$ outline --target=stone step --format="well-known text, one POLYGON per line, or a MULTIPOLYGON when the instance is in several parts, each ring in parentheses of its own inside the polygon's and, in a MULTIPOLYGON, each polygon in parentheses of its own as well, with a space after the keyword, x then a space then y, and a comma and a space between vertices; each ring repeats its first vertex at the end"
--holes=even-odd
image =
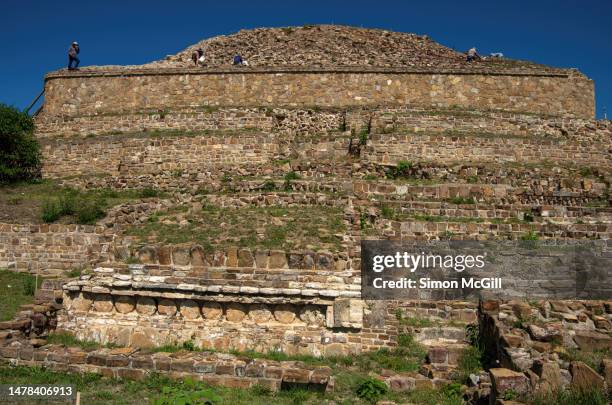
POLYGON ((466 338, 465 328, 448 326, 437 326, 435 327, 424 327, 419 329, 418 333, 415 333, 415 340, 419 343, 425 346, 443 346, 449 344, 458 344, 464 342, 466 338))

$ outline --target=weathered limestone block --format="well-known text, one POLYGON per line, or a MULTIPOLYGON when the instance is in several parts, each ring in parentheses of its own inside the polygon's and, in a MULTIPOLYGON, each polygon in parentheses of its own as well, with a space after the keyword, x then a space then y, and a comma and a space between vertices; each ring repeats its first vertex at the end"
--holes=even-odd
POLYGON ((275 307, 274 311, 274 315, 275 319, 279 322, 288 324, 293 322, 296 318, 296 314, 294 306, 287 304, 283 304, 275 307))
POLYGON ((604 378, 584 363, 579 361, 571 362, 569 368, 572 378, 571 385, 579 389, 585 389, 587 390, 595 388, 601 390, 604 388, 604 378))
POLYGON ((323 326, 325 323, 325 316, 321 310, 317 306, 311 305, 306 305, 301 308, 299 314, 299 319, 311 326, 323 326))
POLYGON ((125 314, 133 311, 135 307, 135 298, 132 296, 119 296, 115 298, 115 308, 117 312, 125 314))
POLYGON ((157 309, 159 314, 161 315, 170 316, 168 317, 174 316, 177 312, 177 306, 175 301, 174 300, 166 299, 160 299, 158 303, 157 309))
POLYGON ((336 299, 332 307, 328 307, 327 318, 327 323, 328 327, 342 327, 363 328, 363 316, 365 304, 362 300, 350 299, 336 299))
POLYGON ((270 250, 269 261, 269 265, 268 263, 269 268, 274 269, 282 269, 287 268, 287 259, 286 255, 284 251, 272 250, 271 252, 270 250))
POLYGON ((226 319, 230 322, 241 322, 245 318, 247 311, 246 307, 244 305, 236 303, 231 303, 227 306, 226 313, 226 319))
POLYGON ((266 305, 262 304, 257 304, 250 306, 248 315, 251 320, 258 324, 262 324, 267 322, 271 319, 272 315, 271 311, 266 305))
POLYGON ((172 253, 173 264, 175 265, 186 266, 190 264, 190 251, 189 247, 179 246, 174 246, 172 253))
POLYGON ((139 314, 144 315, 154 315, 157 310, 157 305, 154 299, 149 297, 139 297, 137 302, 136 309, 139 314))
POLYGON ((197 319, 201 318, 200 308, 197 302, 192 300, 184 300, 180 302, 180 312, 183 317, 190 320, 197 319))
POLYGON ((195 267, 205 266, 209 265, 208 264, 206 260, 206 256, 204 250, 201 246, 197 245, 196 245, 191 248, 190 254, 191 260, 191 265, 195 267))
POLYGON ((612 337, 605 334, 593 331, 576 331, 576 334, 573 339, 578 346, 582 350, 588 351, 599 350, 612 350, 612 337))
POLYGON ((171 265, 172 263, 172 250, 170 246, 161 246, 157 251, 158 260, 160 265, 171 265))
POLYGON ((100 312, 111 312, 114 306, 111 294, 95 294, 94 297, 93 307, 95 311, 100 312))
POLYGON ((539 378, 536 385, 535 391, 544 395, 556 392, 562 387, 562 380, 559 365, 555 362, 548 362, 540 360, 535 360, 532 369, 539 378))
POLYGON ((259 268, 264 269, 268 267, 268 251, 258 250, 255 253, 255 257, 256 267, 259 268))
POLYGON ((530 389, 529 380, 523 373, 517 372, 504 368, 491 368, 489 372, 492 384, 492 391, 494 395, 494 398, 503 399, 506 392, 510 390, 515 393, 521 395, 525 395, 529 393, 530 389))
POLYGON ((249 268, 253 267, 254 258, 250 250, 248 249, 240 249, 238 252, 238 267, 249 267, 249 268))
POLYGON ((208 301, 203 303, 201 311, 205 319, 210 320, 217 320, 222 318, 223 314, 223 308, 221 304, 214 302, 208 301))
POLYGON ((238 264, 238 249, 235 247, 231 247, 227 249, 226 267, 236 267, 238 264))
POLYGON ((328 253, 318 253, 316 257, 316 266, 317 270, 332 270, 334 262, 333 261, 333 255, 332 255, 328 253))
POLYGON ((70 308, 71 311, 80 312, 85 312, 89 311, 91 307, 93 302, 92 298, 89 294, 81 293, 74 299, 72 301, 70 308))
POLYGON ((155 264, 157 261, 157 250, 153 247, 147 246, 143 246, 138 252, 138 259, 140 263, 145 264, 155 264))

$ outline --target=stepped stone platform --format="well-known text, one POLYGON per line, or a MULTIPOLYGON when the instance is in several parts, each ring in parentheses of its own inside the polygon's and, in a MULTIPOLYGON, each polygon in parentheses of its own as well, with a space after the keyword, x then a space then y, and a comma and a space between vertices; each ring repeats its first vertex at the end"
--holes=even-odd
MULTIPOLYGON (((482 337, 493 362, 471 377, 465 393, 473 403, 493 403, 513 387, 528 395, 549 386, 572 387, 588 374, 596 386, 611 387, 604 378, 572 357, 573 351, 610 350, 612 312, 608 301, 506 300, 454 301, 364 300, 361 290, 361 241, 366 240, 421 241, 438 240, 572 239, 608 241, 612 232, 612 123, 594 119, 593 83, 578 71, 498 58, 466 64, 463 55, 420 35, 334 26, 306 26, 251 30, 208 39, 157 62, 138 66, 107 66, 52 72, 45 77, 45 105, 36 118, 36 135, 43 149, 43 178, 59 190, 79 196, 117 195, 104 201, 105 216, 89 226, 10 218, 10 203, 0 228, 0 267, 47 276, 32 305, 22 307, 15 320, 0 324, 0 361, 15 365, 42 365, 58 371, 94 372, 111 377, 141 379, 153 372, 233 387, 264 385, 276 391, 296 383, 322 392, 335 387, 331 369, 293 361, 279 362, 227 352, 251 350, 297 356, 344 358, 423 346, 423 360, 410 372, 381 371, 378 377, 395 391, 442 387, 457 378, 464 357, 473 347, 475 333, 482 337), (121 348, 87 350, 46 344, 48 335, 59 332, 121 348), (195 352, 155 353, 162 346, 188 343, 195 352), (190 53, 202 46, 207 56, 206 66, 191 66, 190 53), (241 53, 251 66, 228 66, 235 52, 241 53)), ((568 275, 542 265, 539 272, 569 286, 568 275)), ((533 284, 532 297, 547 290, 546 279, 533 284)), ((75 222, 67 214, 57 222, 75 222)))

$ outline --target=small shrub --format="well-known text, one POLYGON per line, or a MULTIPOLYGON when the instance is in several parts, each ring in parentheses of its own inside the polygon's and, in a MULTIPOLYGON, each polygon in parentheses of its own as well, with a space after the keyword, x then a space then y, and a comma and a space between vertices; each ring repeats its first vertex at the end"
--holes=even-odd
POLYGON ((60 214, 61 216, 68 215, 73 215, 76 211, 77 207, 77 203, 74 193, 63 195, 59 197, 58 203, 60 214))
POLYGON ((263 185, 262 187, 262 191, 274 191, 276 188, 274 181, 270 180, 266 180, 263 185))
POLYGON ((532 213, 530 212, 525 212, 523 215, 523 220, 526 222, 532 222, 534 221, 534 217, 532 213))
POLYGON ((104 203, 102 200, 95 199, 91 200, 86 200, 82 201, 76 213, 77 217, 77 223, 82 224, 93 224, 99 219, 105 217, 104 203))
POLYGON ((61 217, 61 211, 59 206, 57 202, 52 200, 47 200, 43 203, 42 210, 42 220, 47 223, 53 222, 57 220, 61 217))
POLYGON ((272 392, 270 388, 264 385, 260 384, 254 384, 250 389, 250 390, 254 395, 259 396, 267 396, 271 394, 272 392))
POLYGON ((356 391, 357 396, 360 398, 373 403, 375 402, 384 395, 388 392, 388 388, 385 383, 377 379, 371 378, 367 378, 362 381, 359 385, 356 391))
POLYGON ((74 268, 67 272, 66 273, 66 277, 70 278, 74 278, 79 277, 82 273, 82 269, 80 268, 74 268))
POLYGON ((412 346, 415 343, 413 335, 407 334, 399 334, 398 337, 398 346, 403 347, 408 347, 412 346))
POLYGON ((521 236, 521 240, 526 241, 537 241, 539 238, 537 232, 536 232, 532 230, 525 234, 521 236))
POLYGON ((359 137, 359 144, 363 146, 364 146, 367 144, 368 136, 368 130, 366 129, 364 129, 360 132, 359 137))
POLYGON ((393 208, 387 206, 383 206, 381 209, 381 216, 386 219, 393 219, 395 216, 395 212, 393 208))
POLYGON ((463 204, 474 204, 477 202, 476 201, 473 196, 468 198, 456 196, 449 200, 449 202, 460 205, 463 204))
POLYGON ((286 173, 284 177, 284 180, 287 181, 299 180, 301 177, 295 171, 291 171, 291 172, 286 173))
POLYGON ((24 281, 23 287, 24 291, 24 295, 29 296, 34 296, 34 295, 36 291, 36 279, 31 277, 30 278, 26 278, 24 281))
POLYGON ((518 395, 514 390, 510 389, 509 389, 505 391, 503 397, 504 400, 511 401, 515 399, 518 399, 518 395))
POLYGON ((395 167, 391 168, 391 170, 387 173, 387 177, 394 179, 403 178, 407 178, 411 176, 410 171, 413 167, 413 163, 405 160, 400 160, 395 167))
POLYGON ((186 341, 182 343, 182 348, 188 351, 196 351, 197 349, 193 341, 186 341))
POLYGON ((151 187, 148 187, 141 189, 138 194, 140 198, 150 198, 157 197, 160 195, 160 191, 157 189, 151 187))
POLYGON ((31 117, 26 113, 4 104, 0 104, 0 183, 7 183, 24 180, 32 180, 40 177, 42 164, 38 141, 33 137, 34 123, 31 117))

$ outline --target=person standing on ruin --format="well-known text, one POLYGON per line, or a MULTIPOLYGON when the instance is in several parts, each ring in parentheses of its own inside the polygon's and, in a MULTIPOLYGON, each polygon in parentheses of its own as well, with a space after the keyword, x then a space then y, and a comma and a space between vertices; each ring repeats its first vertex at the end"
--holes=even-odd
POLYGON ((73 70, 78 68, 80 61, 80 59, 76 56, 78 55, 80 51, 79 45, 75 40, 71 45, 68 52, 69 61, 68 68, 69 70, 73 70), (72 66, 74 61, 75 64, 74 67, 72 66))
POLYGON ((199 48, 193 52, 192 55, 192 62, 193 60, 195 66, 202 65, 204 65, 205 60, 203 48, 199 48))
POLYGON ((473 47, 469 49, 467 53, 467 62, 470 62, 481 58, 477 51, 475 47, 473 47))

